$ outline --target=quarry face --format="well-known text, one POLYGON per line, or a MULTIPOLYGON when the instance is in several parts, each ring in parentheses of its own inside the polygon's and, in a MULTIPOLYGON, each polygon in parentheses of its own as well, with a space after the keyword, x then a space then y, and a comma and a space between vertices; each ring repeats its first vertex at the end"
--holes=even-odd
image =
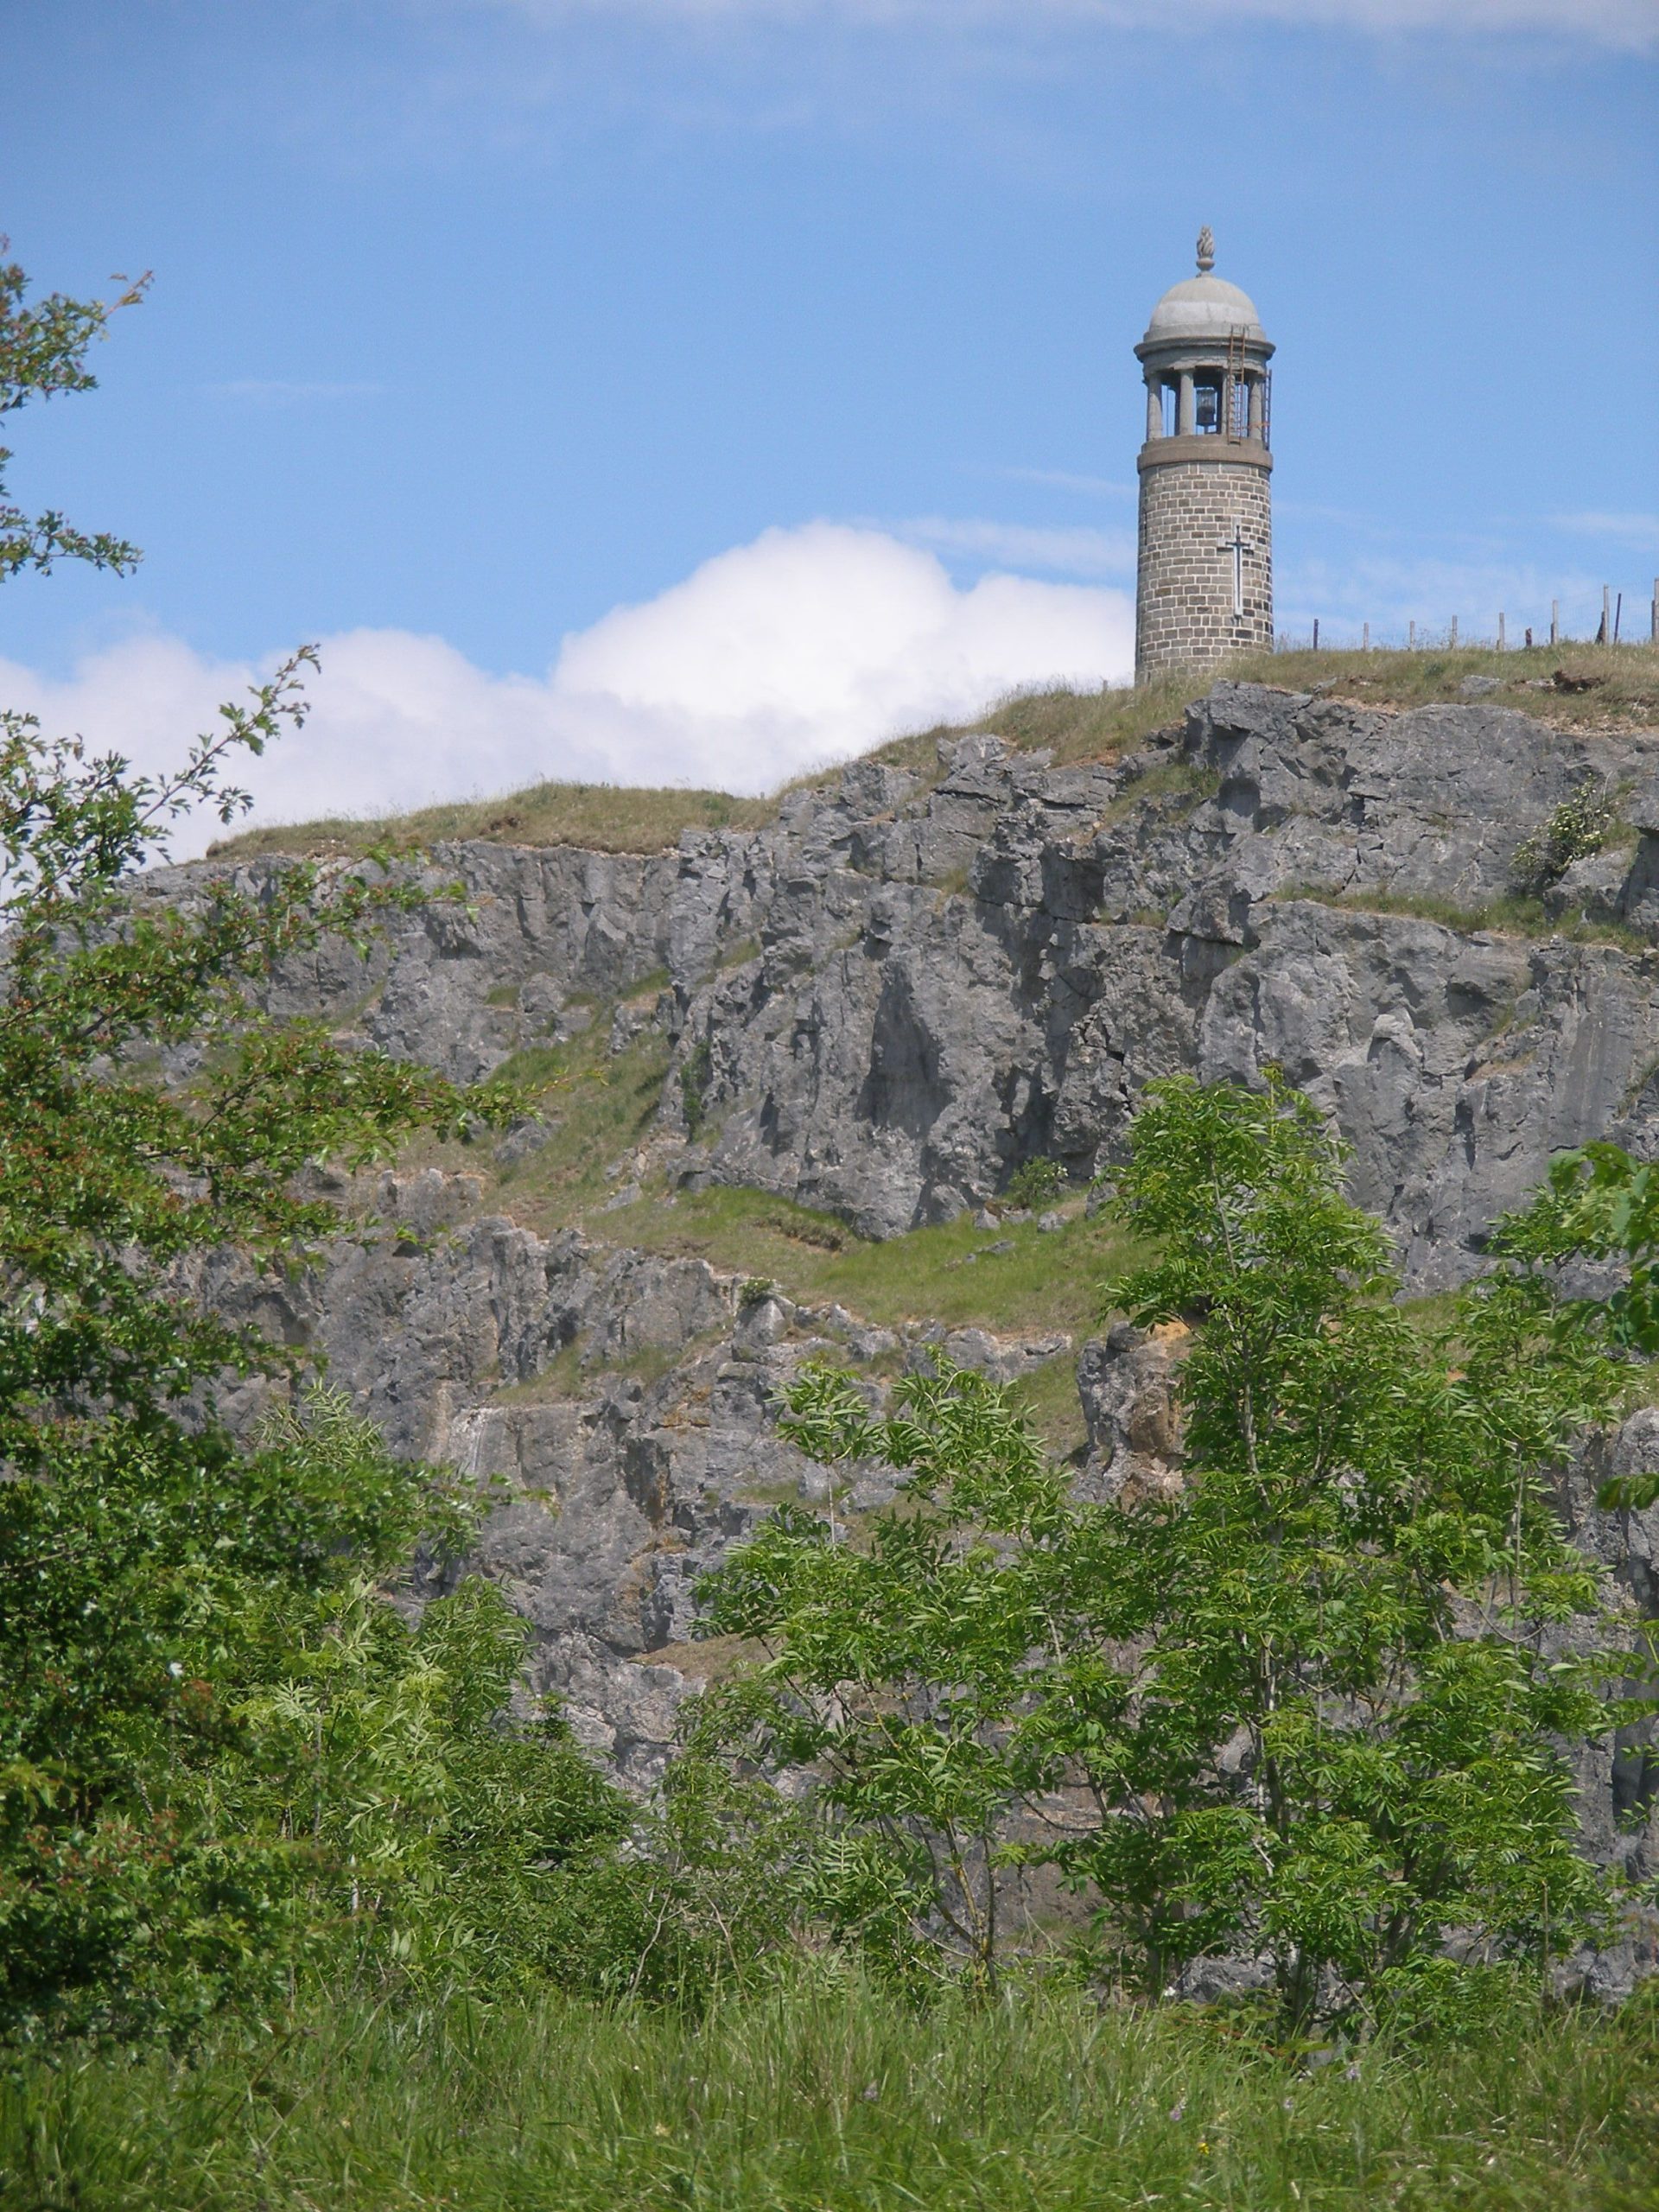
MULTIPOLYGON (((422 879, 467 890, 398 918, 369 965, 336 948, 286 976, 274 1002, 467 1078, 563 1043, 586 1071, 508 1136, 385 1178, 382 1234, 289 1287, 226 1281, 219 1294, 320 1351, 397 1448, 504 1478, 480 1557, 535 1626, 537 1687, 559 1694, 582 1737, 637 1782, 660 1768, 680 1700, 713 1661, 692 1639, 693 1584, 779 1500, 823 1481, 775 1432, 777 1393, 806 1359, 829 1352, 880 1379, 935 1350, 1070 1402, 1068 1445, 1082 1484, 1160 1480, 1173 1438, 1166 1350, 1094 1324, 1100 1268, 1084 1203, 1147 1080, 1175 1071, 1250 1080, 1274 1063, 1325 1107, 1351 1147, 1351 1194, 1388 1222, 1413 1292, 1432 1294, 1476 1271, 1489 1225, 1541 1179, 1554 1150, 1604 1136, 1652 1157, 1659 1133, 1659 733, 1567 733, 1509 708, 1472 702, 1404 709, 1224 683, 1131 756, 1065 768, 983 735, 947 744, 931 775, 866 762, 788 798, 765 830, 684 834, 676 851, 642 856, 472 842, 435 850, 422 879), (1565 869, 1530 926, 1504 919, 1517 847, 1586 782, 1605 796, 1611 825, 1601 849, 1565 869), (1008 1179, 1037 1157, 1063 1163, 1071 1193, 1039 1222, 1007 1219, 1008 1179), (905 1300, 906 1255, 933 1232, 950 1244, 950 1313, 905 1300), (998 1268, 1081 1281, 1064 1326, 997 1293, 998 1268), (734 1222, 763 1223, 769 1271, 746 1265, 734 1222), (836 1265, 882 1295, 823 1290, 836 1265)), ((1560 1471, 1565 1510, 1643 1611, 1658 1609, 1659 1515, 1599 1514, 1590 1467, 1560 1471)), ((859 1470, 844 1504, 863 1511, 888 1495, 881 1470, 859 1470)), ((1601 1774, 1606 1848, 1629 1753, 1601 1774)), ((200 869, 156 876, 156 896, 188 897, 200 869)), ((1645 1414, 1601 1454, 1646 1451, 1645 1414)))

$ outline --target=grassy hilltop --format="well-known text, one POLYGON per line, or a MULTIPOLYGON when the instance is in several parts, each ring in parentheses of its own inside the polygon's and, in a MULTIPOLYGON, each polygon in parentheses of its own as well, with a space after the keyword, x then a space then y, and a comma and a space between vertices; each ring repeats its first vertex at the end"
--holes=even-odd
MULTIPOLYGON (((473 838, 530 846, 569 843, 602 852, 645 854, 671 849, 683 830, 757 829, 774 818, 780 793, 755 798, 709 791, 548 782, 499 798, 448 803, 395 817, 331 819, 251 829, 213 847, 215 856, 349 854, 378 847, 414 853, 443 842, 473 838)), ((1659 652, 1646 645, 1603 649, 1578 645, 1497 653, 1490 648, 1405 652, 1279 652, 1242 658, 1224 672, 1232 678, 1300 690, 1321 689, 1370 706, 1399 709, 1459 702, 1467 678, 1497 678, 1490 701, 1580 730, 1645 725, 1659 712, 1659 652)), ((938 774, 938 741, 975 732, 993 732, 1024 751, 1047 750, 1058 765, 1111 759, 1174 721, 1201 686, 1189 675, 1174 675, 1142 687, 1081 692, 1061 686, 1016 694, 969 725, 939 727, 894 739, 868 756, 927 775, 938 774)), ((785 788, 793 790, 823 779, 808 774, 785 788)))

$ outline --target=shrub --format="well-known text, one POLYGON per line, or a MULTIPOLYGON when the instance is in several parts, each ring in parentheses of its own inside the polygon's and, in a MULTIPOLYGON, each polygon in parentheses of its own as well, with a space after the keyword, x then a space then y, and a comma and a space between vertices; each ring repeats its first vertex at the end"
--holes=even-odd
POLYGON ((1141 1324, 1185 1325, 1184 1478, 1177 1492, 1079 1503, 1000 1388, 950 1366, 903 1381, 883 1416, 849 1376, 820 1367, 791 1392, 785 1433, 831 1471, 875 1458, 903 1472, 894 1508, 859 1518, 785 1508, 703 1587, 706 1630, 762 1639, 772 1656, 714 1700, 729 1744, 777 1767, 818 1771, 816 1912, 831 1932, 898 1961, 963 1960, 981 1981, 996 1976, 1009 1866, 1048 1863, 1093 1900, 1107 1954, 1135 1986, 1161 1991, 1200 1958, 1237 1954, 1262 1962, 1285 2023, 1379 2015, 1422 1980, 1422 2005, 1446 2010, 1450 1933, 1488 1957, 1544 1959, 1602 1924, 1610 1893, 1578 1848, 1570 1745, 1630 1717, 1603 1685, 1629 1667, 1595 1644, 1597 1572, 1563 1537, 1541 1475, 1582 1422, 1608 1417, 1624 1387, 1607 1307, 1565 1300, 1510 1233, 1509 1259, 1461 1299, 1449 1334, 1421 1332, 1401 1309, 1383 1231, 1342 1195, 1341 1156, 1309 1103, 1274 1081, 1261 1093, 1174 1080, 1153 1087, 1135 1124, 1113 1210, 1163 1255, 1115 1287, 1141 1324), (1067 1815, 1041 1840, 1055 1789, 1067 1792, 1067 1815))
POLYGON ((1617 802, 1614 793, 1586 781, 1573 792, 1541 825, 1517 845, 1510 866, 1516 888, 1523 895, 1535 897, 1558 881, 1575 861, 1601 850, 1615 816, 1617 802))
POLYGON ((1009 1205, 1034 1211, 1052 1204, 1065 1191, 1067 1180, 1065 1171, 1059 1160, 1039 1155, 1025 1161, 1010 1178, 1004 1195, 1009 1205))
POLYGON ((678 1079, 683 1115, 689 1135, 695 1139, 699 1135, 707 1117, 706 1097, 713 1071, 712 1048, 708 1039, 703 1038, 688 1051, 680 1067, 678 1079))

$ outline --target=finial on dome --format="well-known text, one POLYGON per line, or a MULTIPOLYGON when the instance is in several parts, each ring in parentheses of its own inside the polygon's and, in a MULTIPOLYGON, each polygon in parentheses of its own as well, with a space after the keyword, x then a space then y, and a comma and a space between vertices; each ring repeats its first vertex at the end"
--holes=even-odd
POLYGON ((1211 228, 1206 224, 1199 231, 1197 244, 1197 266, 1199 273, 1207 275, 1213 267, 1215 254, 1215 243, 1211 228))

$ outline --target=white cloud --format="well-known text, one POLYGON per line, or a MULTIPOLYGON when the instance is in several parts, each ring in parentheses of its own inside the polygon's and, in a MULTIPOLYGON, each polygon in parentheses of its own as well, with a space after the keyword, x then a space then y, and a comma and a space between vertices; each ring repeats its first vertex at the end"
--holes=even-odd
POLYGON ((1137 553, 1134 532, 1076 526, 1039 526, 1007 524, 987 519, 929 517, 912 519, 895 525, 904 538, 944 552, 968 555, 972 558, 1090 578, 1133 575, 1137 553))
POLYGON ((1580 534, 1650 543, 1659 551, 1659 514, 1633 512, 1592 512, 1557 516, 1554 518, 1558 527, 1580 534))
MULTIPOLYGON (((385 814, 440 798, 504 792, 543 779, 712 785, 739 791, 764 791, 810 766, 850 756, 906 729, 972 714, 1022 684, 1068 679, 1089 684, 1128 679, 1133 658, 1133 604, 1123 592, 995 573, 958 588, 932 554, 877 531, 823 523, 766 533, 710 561, 652 601, 620 608, 564 641, 545 678, 487 674, 442 639, 395 630, 357 630, 327 639, 306 727, 236 773, 256 795, 255 821, 289 821, 331 814, 385 814)), ((0 660, 0 702, 38 713, 49 731, 82 733, 97 749, 117 748, 151 772, 177 763, 191 734, 212 725, 215 706, 273 666, 208 660, 174 637, 139 637, 92 654, 63 681, 0 660)), ((175 842, 178 854, 200 850, 217 825, 194 823, 175 842)))
POLYGON ((584 15, 665 17, 696 25, 751 21, 781 22, 827 21, 878 26, 921 24, 965 29, 1001 21, 1028 28, 1069 23, 1175 32, 1245 20, 1380 35, 1426 32, 1468 38, 1506 33, 1565 35, 1578 41, 1635 49, 1659 43, 1659 0, 450 0, 462 8, 489 7, 548 22, 584 15))

